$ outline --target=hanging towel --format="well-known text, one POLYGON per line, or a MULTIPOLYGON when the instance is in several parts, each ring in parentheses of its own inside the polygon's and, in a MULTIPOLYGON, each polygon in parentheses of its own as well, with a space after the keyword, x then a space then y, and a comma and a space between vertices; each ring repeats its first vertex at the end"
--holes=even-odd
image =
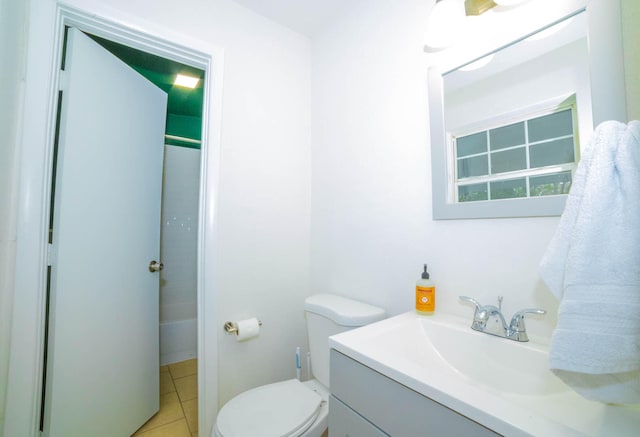
POLYGON ((560 301, 557 326, 552 337, 550 353, 550 367, 562 380, 585 398, 608 403, 640 403, 640 121, 633 121, 628 125, 610 120, 598 126, 578 166, 567 202, 556 232, 541 262, 540 275, 551 291, 560 301))

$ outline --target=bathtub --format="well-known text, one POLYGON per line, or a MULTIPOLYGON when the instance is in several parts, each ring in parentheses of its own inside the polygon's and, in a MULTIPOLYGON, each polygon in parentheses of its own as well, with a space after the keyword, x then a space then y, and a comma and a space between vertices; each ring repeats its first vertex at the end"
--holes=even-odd
POLYGON ((197 357, 197 319, 195 319, 161 322, 159 326, 160 346, 160 365, 165 365, 197 357))

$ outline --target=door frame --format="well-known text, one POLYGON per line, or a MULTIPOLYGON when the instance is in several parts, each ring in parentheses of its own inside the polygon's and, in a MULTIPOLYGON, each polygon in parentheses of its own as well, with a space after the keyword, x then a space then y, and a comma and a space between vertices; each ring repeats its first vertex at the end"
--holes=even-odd
POLYGON ((26 66, 24 77, 24 101, 20 139, 18 219, 13 310, 4 435, 39 436, 40 410, 42 387, 46 293, 46 273, 48 261, 48 232, 54 138, 58 100, 59 67, 62 54, 64 26, 72 26, 104 38, 205 70, 201 156, 197 257, 198 408, 200 429, 208 435, 214 423, 217 410, 217 359, 215 261, 222 113, 222 81, 224 54, 222 49, 136 17, 124 14, 103 4, 84 0, 82 9, 70 4, 74 0, 31 0, 27 22, 28 26, 26 66))

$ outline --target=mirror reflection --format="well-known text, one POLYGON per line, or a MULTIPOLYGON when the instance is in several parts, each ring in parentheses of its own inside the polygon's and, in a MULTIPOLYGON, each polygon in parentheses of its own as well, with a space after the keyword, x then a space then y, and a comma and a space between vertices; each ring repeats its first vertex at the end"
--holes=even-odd
POLYGON ((568 193, 579 156, 579 140, 592 130, 592 120, 586 14, 580 13, 534 34, 513 44, 443 75, 444 117, 447 140, 448 167, 450 174, 449 201, 453 203, 488 201, 502 199, 563 195, 568 193))

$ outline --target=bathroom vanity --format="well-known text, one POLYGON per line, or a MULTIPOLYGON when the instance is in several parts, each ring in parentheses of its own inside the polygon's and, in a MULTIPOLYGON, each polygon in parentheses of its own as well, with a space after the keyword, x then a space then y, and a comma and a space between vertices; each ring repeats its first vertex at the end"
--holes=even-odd
POLYGON ((481 333, 470 329, 471 320, 449 315, 422 316, 409 312, 358 329, 330 337, 331 356, 329 426, 330 437, 471 435, 476 436, 636 436, 640 425, 640 406, 612 406, 586 400, 578 395, 548 370, 548 345, 538 338, 522 343, 481 333))
POLYGON ((334 349, 331 353, 331 387, 335 387, 330 398, 330 412, 329 429, 332 436, 385 436, 452 435, 497 436, 498 434, 452 410, 339 352, 334 349))

